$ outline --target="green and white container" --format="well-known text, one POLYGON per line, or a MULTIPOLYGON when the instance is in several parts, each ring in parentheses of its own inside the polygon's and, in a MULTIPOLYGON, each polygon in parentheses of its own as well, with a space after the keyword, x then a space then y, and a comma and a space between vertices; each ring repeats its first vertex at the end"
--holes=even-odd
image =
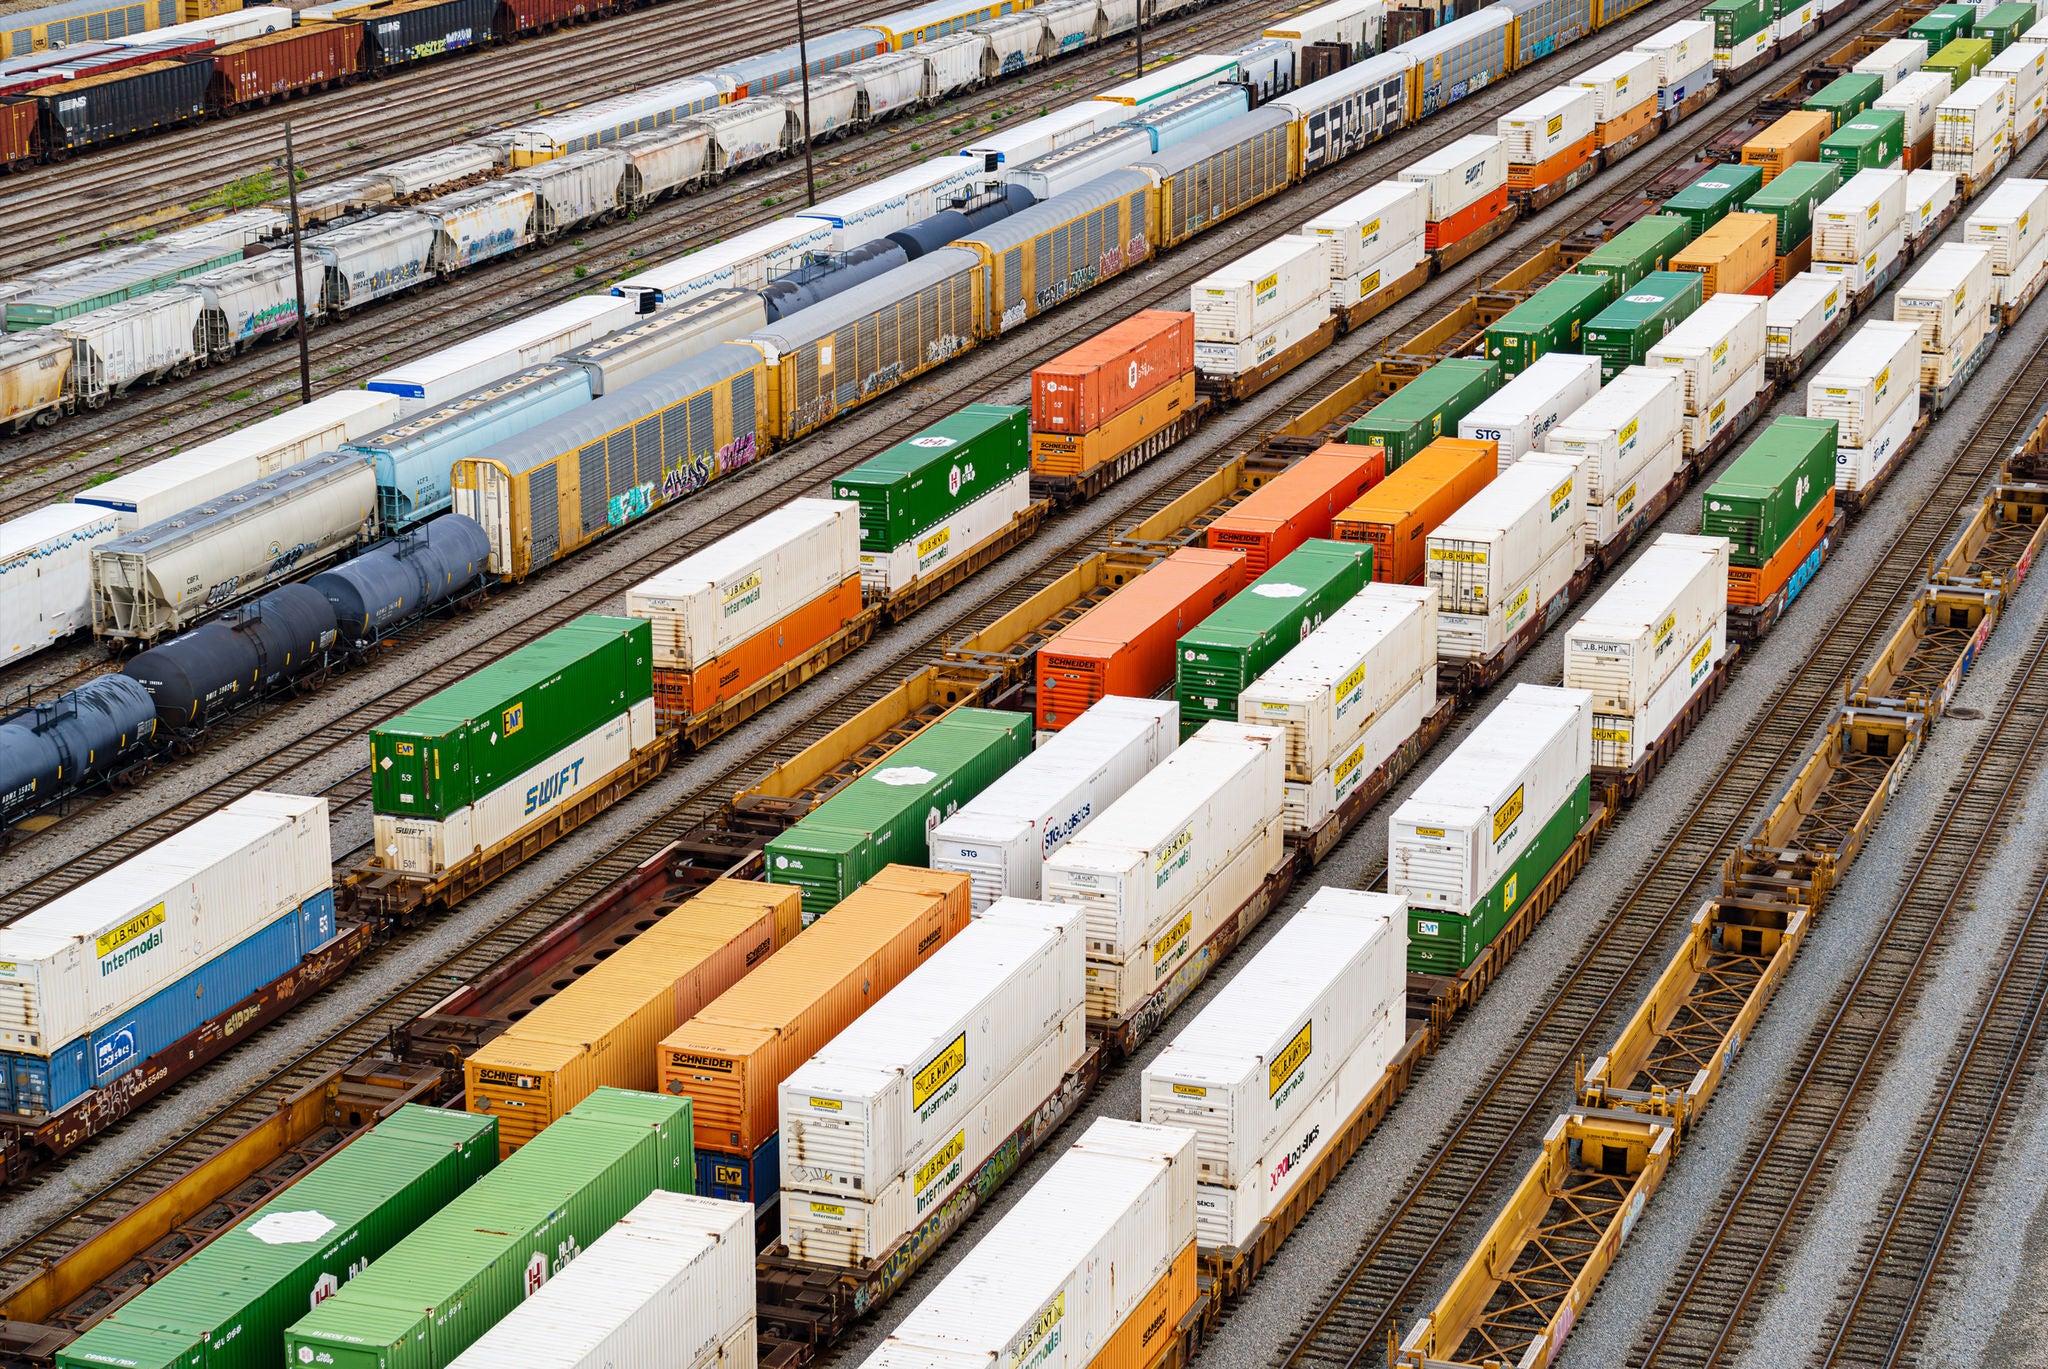
POLYGON ((148 1286, 57 1353, 59 1369, 275 1369, 284 1363, 284 1331, 492 1169, 498 1157, 496 1120, 475 1114, 407 1104, 369 1133, 346 1146, 243 1221, 148 1286))
POLYGON ((1703 294, 1703 277, 1697 272, 1659 271, 1647 276, 1614 303, 1590 320, 1582 331, 1583 351, 1600 359, 1602 385, 1610 383, 1627 368, 1644 363, 1649 349, 1701 305, 1703 294))
POLYGON ((1884 78, 1878 74, 1852 71, 1841 75, 1803 102, 1801 109, 1827 114, 1832 121, 1832 127, 1837 130, 1851 117, 1871 107, 1876 98, 1884 92, 1884 78))
POLYGON ((1757 166, 1721 165, 1708 172, 1665 201, 1660 213, 1679 216, 1688 222, 1695 238, 1733 211, 1763 186, 1763 169, 1757 166))
POLYGON ((1349 426, 1345 442, 1355 445, 1377 444, 1386 448, 1386 472, 1392 472, 1438 437, 1457 434, 1459 421, 1503 383, 1503 368, 1497 360, 1470 358, 1455 358, 1436 363, 1349 426))
POLYGON ((862 588, 876 594, 891 594, 957 560, 1004 529, 1029 501, 1030 434, 1028 406, 970 404, 833 480, 833 497, 860 503, 862 588))
POLYGON ((1582 325, 1616 298, 1616 283, 1607 276, 1567 273, 1550 282, 1485 330, 1486 356, 1503 364, 1503 380, 1512 379, 1539 358, 1550 353, 1577 351, 1582 325))
POLYGON ((1741 70, 1761 58, 1770 45, 1774 6, 1770 0, 1712 0, 1702 10, 1701 17, 1714 25, 1714 61, 1717 72, 1741 70))
POLYGON ((1180 735, 1184 741, 1210 720, 1237 721, 1239 695, 1372 580, 1371 545, 1312 538, 1178 640, 1176 694, 1180 709, 1180 735))
POLYGON ((1842 168, 1831 163, 1802 161, 1792 165, 1749 197, 1742 207, 1744 212, 1769 214, 1778 221, 1775 254, 1780 257, 1788 256, 1812 235, 1815 206, 1839 189, 1843 179, 1842 168))
POLYGON ((1838 165, 1845 180, 1864 170, 1895 168, 1900 165, 1904 146, 1904 118, 1897 110, 1871 110, 1854 116, 1820 144, 1819 161, 1838 165))
POLYGON ((1576 274, 1599 275, 1615 280, 1618 292, 1629 290, 1651 273, 1665 270, 1671 258, 1698 236, 1690 221, 1681 215, 1659 214, 1638 220, 1587 254, 1574 269, 1576 274))
POLYGON ((1727 538, 1732 566, 1764 568, 1834 487, 1837 438, 1837 422, 1796 417, 1779 417, 1725 469, 1702 496, 1701 535, 1727 538))
POLYGON ((767 844, 765 856, 769 881, 801 888, 806 926, 833 908, 879 870, 892 863, 919 866, 930 864, 930 834, 939 824, 1032 752, 1033 720, 1029 714, 958 707, 928 727, 767 844))
POLYGON ((286 1330, 283 1363, 325 1369, 442 1369, 653 1191, 691 1192, 695 1167, 689 1099, 601 1087, 286 1330))
POLYGON ((1408 969, 1412 972, 1454 975, 1468 966, 1502 930, 1568 848, 1589 814, 1593 699, 1588 691, 1519 684, 1413 792, 1390 819, 1388 889, 1406 899, 1409 911, 1408 969))

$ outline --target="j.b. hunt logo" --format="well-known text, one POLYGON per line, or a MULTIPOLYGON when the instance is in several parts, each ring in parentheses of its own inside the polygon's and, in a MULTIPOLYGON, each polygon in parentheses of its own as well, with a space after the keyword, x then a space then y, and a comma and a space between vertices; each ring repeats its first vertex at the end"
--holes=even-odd
POLYGON ((166 919, 165 904, 159 903, 103 933, 96 939, 95 946, 102 976, 113 974, 163 943, 163 925, 166 919))

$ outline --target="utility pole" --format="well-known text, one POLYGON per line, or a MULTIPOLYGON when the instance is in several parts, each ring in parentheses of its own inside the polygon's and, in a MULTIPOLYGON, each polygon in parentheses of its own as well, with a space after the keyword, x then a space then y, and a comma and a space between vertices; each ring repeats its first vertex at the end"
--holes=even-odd
POLYGON ((286 147, 286 164, 297 315, 297 334, 301 399, 302 404, 310 404, 313 398, 310 377, 309 342, 309 313, 306 298, 301 224, 296 189, 296 171, 292 127, 288 120, 284 127, 286 147))
POLYGON ((796 0, 796 11, 802 94, 804 150, 807 207, 814 206, 816 201, 814 167, 812 149, 811 110, 809 87, 809 67, 807 51, 807 35, 803 0, 796 0))
POLYGON ((1137 70, 1136 75, 1142 78, 1145 68, 1143 41, 1143 27, 1147 0, 1135 0, 1135 21, 1137 70))

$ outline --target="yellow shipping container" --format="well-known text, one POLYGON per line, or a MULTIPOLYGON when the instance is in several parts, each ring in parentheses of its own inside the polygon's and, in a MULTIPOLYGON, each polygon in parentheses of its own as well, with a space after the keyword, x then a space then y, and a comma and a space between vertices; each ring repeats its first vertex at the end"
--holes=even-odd
POLYGON ((1710 298, 1717 293, 1770 293, 1772 272, 1775 264, 1776 218, 1769 214, 1737 213, 1729 214, 1672 257, 1668 268, 1675 271, 1693 271, 1703 275, 1703 298, 1710 298))

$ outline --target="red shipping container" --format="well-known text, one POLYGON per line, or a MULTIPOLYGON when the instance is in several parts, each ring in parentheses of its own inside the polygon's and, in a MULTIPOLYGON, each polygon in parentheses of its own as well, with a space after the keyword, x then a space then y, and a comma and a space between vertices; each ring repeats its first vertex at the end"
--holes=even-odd
POLYGON ((1245 552, 1248 576, 1254 579, 1310 539, 1330 539, 1332 519, 1385 476, 1385 449, 1378 445, 1326 444, 1262 487, 1208 526, 1206 541, 1209 548, 1245 552))
POLYGON ((34 100, 0 101, 0 167, 10 168, 33 161, 39 149, 38 129, 39 107, 34 100))
POLYGON ((1192 313, 1147 310, 1122 321, 1033 371, 1031 392, 1032 428, 1039 431, 1079 435, 1094 431, 1140 401, 1193 371, 1194 325, 1192 313))
POLYGON ((1079 717, 1095 701, 1106 696, 1151 698, 1174 680, 1178 639, 1242 589, 1250 581, 1243 553, 1185 547, 1113 592, 1105 601, 1045 643, 1037 653, 1037 727, 1056 731, 1079 717))
POLYGON ((358 73, 365 32, 360 23, 307 24, 226 45, 215 54, 215 99, 224 108, 287 96, 298 91, 336 82, 358 73))
POLYGON ((548 28, 585 18, 590 18, 611 13, 616 5, 609 0, 503 0, 500 9, 500 36, 507 38, 548 28))

